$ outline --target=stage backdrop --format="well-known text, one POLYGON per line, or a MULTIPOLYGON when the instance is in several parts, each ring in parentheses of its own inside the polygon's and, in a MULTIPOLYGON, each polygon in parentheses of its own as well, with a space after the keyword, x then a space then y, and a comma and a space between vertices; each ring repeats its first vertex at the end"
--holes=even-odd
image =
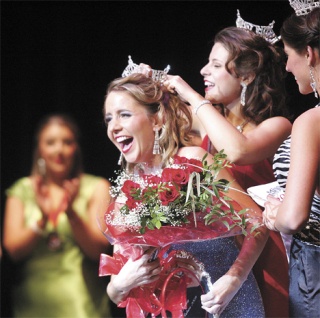
MULTIPOLYGON (((171 65, 170 74, 179 74, 201 93, 205 92, 203 82, 199 71, 207 62, 213 36, 220 29, 235 24, 237 8, 244 19, 256 24, 267 25, 275 19, 275 30, 278 34, 283 20, 293 12, 287 0, 284 1, 19 1, 1 1, 1 147, 1 216, 3 216, 5 196, 3 191, 17 179, 30 173, 31 161, 32 138, 35 126, 42 116, 52 112, 62 111, 73 115, 81 127, 85 168, 87 172, 110 178, 118 167, 116 163, 120 152, 108 141, 102 115, 102 108, 107 84, 113 79, 120 76, 128 61, 129 54, 136 63, 144 62, 158 69, 171 65)), ((304 107, 308 102, 313 105, 316 101, 300 97, 292 77, 288 76, 288 84, 291 88, 289 102, 295 115, 301 111, 301 101, 304 107)), ((2 275, 2 290, 9 288, 8 275, 2 275)), ((2 303, 2 310, 9 311, 8 300, 2 303)))

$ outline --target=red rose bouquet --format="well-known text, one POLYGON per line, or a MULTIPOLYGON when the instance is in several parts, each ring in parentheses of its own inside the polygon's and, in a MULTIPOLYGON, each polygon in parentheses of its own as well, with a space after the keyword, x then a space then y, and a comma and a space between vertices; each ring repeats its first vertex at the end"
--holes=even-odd
MULTIPOLYGON (((250 230, 253 231, 261 224, 252 218, 246 209, 242 209, 239 204, 227 196, 230 185, 227 180, 217 178, 219 171, 228 165, 225 154, 220 152, 215 155, 213 164, 207 165, 206 156, 201 160, 192 159, 176 156, 172 159, 169 166, 162 169, 149 168, 145 165, 138 165, 133 173, 120 172, 111 191, 111 195, 116 199, 106 212, 104 222, 106 228, 104 234, 112 244, 119 244, 123 247, 113 257, 103 256, 100 263, 100 275, 117 274, 125 262, 134 251, 133 245, 143 245, 154 246, 162 248, 173 243, 212 239, 219 237, 241 234, 247 235, 247 222, 254 223, 250 230)), ((137 298, 137 294, 141 295, 141 289, 133 291, 136 296, 130 298, 121 306, 127 306, 127 315, 132 317, 140 311, 132 309, 146 307, 145 300, 157 299, 154 287, 150 291, 150 297, 146 297, 145 293, 146 289, 143 289, 143 297, 137 298), (135 305, 131 305, 133 298, 135 305)), ((160 308, 166 308, 165 304, 160 302, 160 308)), ((185 302, 181 302, 180 309, 185 306, 185 302)), ((162 290, 158 285, 155 289, 162 290)))

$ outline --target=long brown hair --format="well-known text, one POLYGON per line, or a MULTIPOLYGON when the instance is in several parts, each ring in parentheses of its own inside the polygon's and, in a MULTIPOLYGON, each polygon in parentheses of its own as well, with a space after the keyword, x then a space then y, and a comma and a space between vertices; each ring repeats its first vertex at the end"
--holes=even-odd
POLYGON ((75 154, 73 166, 69 176, 67 177, 72 178, 79 177, 83 171, 82 158, 82 153, 80 147, 80 131, 78 126, 75 120, 69 115, 61 113, 52 114, 48 115, 41 119, 37 127, 34 137, 34 142, 33 159, 32 164, 31 175, 39 175, 40 173, 38 162, 40 158, 39 147, 40 136, 43 130, 48 126, 52 124, 57 124, 62 126, 66 126, 73 133, 77 147, 75 154))
POLYGON ((320 23, 320 7, 317 7, 308 14, 303 16, 297 16, 293 14, 285 20, 280 30, 280 33, 283 41, 296 51, 299 55, 309 46, 314 49, 320 50, 320 39, 319 35, 320 23))
POLYGON ((214 43, 221 43, 229 53, 229 57, 226 64, 226 70, 232 75, 236 77, 246 77, 250 75, 254 77, 253 81, 247 86, 245 106, 241 108, 244 117, 257 124, 268 118, 275 116, 286 116, 288 115, 285 103, 285 56, 282 48, 274 46, 258 35, 251 31, 246 30, 234 27, 229 27, 220 31, 214 38, 214 43))

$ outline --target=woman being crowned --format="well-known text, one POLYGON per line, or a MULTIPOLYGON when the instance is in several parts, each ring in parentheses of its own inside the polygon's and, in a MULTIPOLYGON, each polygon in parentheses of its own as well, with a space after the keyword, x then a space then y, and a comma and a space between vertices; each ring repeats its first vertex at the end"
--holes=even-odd
MULTIPOLYGON (((167 72, 151 70, 152 75, 139 73, 139 66, 133 63, 130 57, 129 64, 122 77, 111 82, 108 87, 103 110, 109 138, 120 151, 122 164, 125 169, 117 179, 114 195, 122 197, 122 207, 116 212, 123 216, 122 220, 128 220, 127 215, 136 220, 132 228, 139 228, 135 237, 161 237, 160 232, 168 228, 177 235, 168 247, 160 250, 158 256, 154 254, 155 247, 144 247, 137 253, 137 246, 121 256, 125 246, 117 240, 116 233, 105 232, 115 246, 114 255, 118 261, 118 269, 113 271, 107 290, 109 297, 119 306, 127 306, 127 317, 145 317, 148 313, 146 307, 140 306, 135 297, 145 292, 147 286, 158 286, 163 277, 163 272, 166 262, 171 262, 168 256, 177 249, 184 252, 175 253, 175 266, 181 268, 178 283, 184 268, 189 269, 192 277, 196 276, 199 283, 204 272, 209 279, 198 297, 200 307, 194 308, 194 298, 185 303, 174 304, 181 308, 177 311, 168 306, 164 309, 171 311, 174 317, 180 309, 184 316, 199 316, 202 309, 217 317, 264 317, 264 310, 259 290, 251 270, 262 250, 269 235, 265 227, 259 227, 249 218, 261 216, 261 210, 232 178, 221 162, 225 162, 223 155, 215 158, 200 147, 190 146, 192 121, 188 106, 177 96, 167 91, 162 84, 167 72), (205 202, 202 213, 209 211, 216 222, 220 211, 226 221, 229 212, 231 223, 225 226, 224 237, 218 238, 217 232, 211 239, 199 239, 191 234, 197 228, 194 224, 200 214, 199 207, 205 202), (190 225, 189 232, 191 238, 182 243, 178 233, 190 225), (244 235, 244 241, 239 251, 234 237, 241 232, 250 234, 244 235), (233 217, 240 209, 245 209, 247 217, 235 222, 233 217), (164 191, 172 196, 166 201, 160 201, 164 191), (181 174, 170 174, 168 169, 181 169, 181 174), (183 172, 182 166, 186 169, 187 178, 180 177, 183 172), (155 215, 159 209, 162 214, 157 221, 155 215), (174 181, 167 176, 175 176, 174 181), (176 204, 182 196, 184 200, 176 204), (203 273, 198 275, 200 267, 203 273), (215 188, 217 182, 221 187, 215 188), (196 190, 191 189, 195 183, 196 190), (203 191, 209 191, 205 196, 203 191), (225 205, 228 209, 220 208, 225 205), (229 202, 235 206, 230 207, 229 202), (185 257, 180 255, 193 255, 185 257), (239 230, 242 224, 244 228, 239 230)), ((152 289, 153 300, 163 306, 156 290, 152 289)), ((162 317, 166 315, 165 310, 161 310, 162 317)), ((193 287, 196 279, 191 279, 193 287)), ((165 290, 164 284, 160 289, 165 290)), ((210 221, 205 224, 209 227, 210 221)), ((144 244, 149 244, 145 239, 144 244)))

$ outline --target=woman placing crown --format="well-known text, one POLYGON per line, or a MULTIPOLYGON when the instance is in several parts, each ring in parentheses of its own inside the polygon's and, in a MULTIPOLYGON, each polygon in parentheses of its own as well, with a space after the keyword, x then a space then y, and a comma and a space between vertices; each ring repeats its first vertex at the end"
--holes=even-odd
MULTIPOLYGON (((275 181, 272 169, 272 159, 275 152, 283 140, 290 134, 291 124, 288 119, 282 116, 286 115, 285 109, 284 68, 284 55, 282 50, 271 44, 278 39, 272 31, 272 22, 269 26, 261 27, 244 21, 238 12, 237 27, 231 27, 221 30, 215 37, 208 63, 202 68, 201 73, 204 77, 205 91, 205 98, 191 88, 180 76, 169 76, 164 84, 171 92, 175 92, 184 100, 190 104, 194 120, 193 128, 199 132, 203 140, 202 146, 210 152, 214 153, 223 149, 233 164, 230 172, 244 189, 254 186, 275 181), (223 114, 218 110, 211 104, 222 106, 223 114), (255 33, 251 30, 256 30, 259 34, 255 33)), ((262 294, 267 317, 288 317, 288 262, 281 234, 272 232, 265 248, 254 268, 254 272, 262 294)), ((210 296, 214 299, 215 295, 213 291, 210 296)))
MULTIPOLYGON (((291 136, 286 139, 278 150, 274 159, 274 169, 278 180, 285 189, 283 202, 270 198, 265 205, 264 220, 269 229, 293 235, 290 258, 290 284, 289 291, 290 317, 319 317, 320 309, 320 214, 320 134, 319 126, 320 120, 320 102, 316 107, 307 111, 298 117, 294 123, 291 136)), ((301 94, 308 94, 313 93, 317 99, 320 95, 320 1, 309 1, 305 7, 301 1, 289 1, 298 15, 294 14, 285 21, 280 31, 288 59, 286 68, 288 72, 292 72, 296 80, 301 94)))

